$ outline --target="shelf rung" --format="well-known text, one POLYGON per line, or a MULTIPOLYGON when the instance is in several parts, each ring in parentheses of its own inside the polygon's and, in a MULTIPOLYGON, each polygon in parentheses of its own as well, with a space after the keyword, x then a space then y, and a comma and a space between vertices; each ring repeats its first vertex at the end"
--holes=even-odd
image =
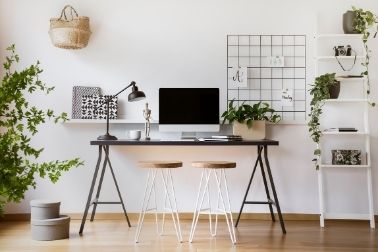
MULTIPOLYGON (((317 60, 336 60, 336 57, 335 56, 319 56, 314 58, 317 60)), ((354 60, 355 58, 354 56, 337 56, 338 59, 341 60, 354 60)), ((357 59, 363 59, 366 57, 362 56, 356 56, 356 60, 357 59)))
POLYGON ((325 164, 321 164, 320 167, 323 168, 368 168, 371 166, 369 165, 337 165, 325 164))
POLYGON ((345 34, 341 33, 339 34, 321 34, 315 35, 315 38, 356 38, 360 39, 362 36, 362 34, 345 34))
POLYGON ((350 78, 346 77, 337 77, 335 78, 337 81, 344 82, 358 82, 367 80, 366 77, 348 77, 350 78))
POLYGON ((350 103, 357 102, 367 102, 370 100, 366 99, 327 99, 323 101, 326 101, 324 102, 331 103, 343 103, 352 102, 350 103))
POLYGON ((327 219, 348 219, 353 220, 351 219, 360 220, 370 220, 370 215, 368 214, 364 214, 346 213, 324 213, 324 218, 327 219))
POLYGON ((356 131, 358 132, 347 132, 331 131, 323 131, 322 134, 325 135, 369 135, 369 133, 367 132, 362 132, 356 131))

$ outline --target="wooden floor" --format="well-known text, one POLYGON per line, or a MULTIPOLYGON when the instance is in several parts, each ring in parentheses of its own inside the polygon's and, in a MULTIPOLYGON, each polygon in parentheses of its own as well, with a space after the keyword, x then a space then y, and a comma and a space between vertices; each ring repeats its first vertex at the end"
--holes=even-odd
MULTIPOLYGON (((318 221, 286 221, 287 234, 283 236, 278 222, 274 223, 267 221, 243 220, 236 229, 237 239, 237 245, 231 245, 226 225, 222 220, 219 224, 217 237, 210 237, 208 230, 208 221, 199 221, 193 243, 188 243, 188 235, 191 222, 187 220, 181 222, 183 233, 184 243, 178 243, 170 221, 166 226, 166 233, 162 236, 156 236, 155 227, 153 220, 146 220, 140 238, 140 243, 134 243, 135 226, 128 228, 125 220, 97 220, 93 222, 87 222, 82 237, 78 233, 80 221, 72 219, 70 230, 70 239, 54 241, 35 241, 31 240, 30 226, 28 222, 0 222, 0 252, 7 252, 48 252, 69 252, 83 251, 100 252, 123 252, 134 251, 141 252, 164 251, 196 251, 200 252, 213 251, 221 252, 226 251, 305 251, 378 251, 378 235, 376 231, 370 229, 368 222, 350 221, 327 221, 326 229, 320 229, 318 221)), ((133 224, 137 223, 133 219, 133 224)))

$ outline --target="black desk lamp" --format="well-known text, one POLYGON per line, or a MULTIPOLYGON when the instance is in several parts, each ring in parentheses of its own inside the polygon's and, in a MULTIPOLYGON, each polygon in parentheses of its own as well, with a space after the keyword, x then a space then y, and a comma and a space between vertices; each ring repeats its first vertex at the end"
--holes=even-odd
POLYGON ((113 136, 109 134, 109 103, 112 98, 116 97, 127 89, 132 86, 132 91, 128 96, 128 100, 129 102, 138 101, 144 99, 145 99, 146 96, 145 96, 144 92, 138 90, 138 88, 135 81, 132 81, 129 85, 120 91, 116 94, 111 96, 108 98, 102 103, 93 110, 95 110, 101 106, 106 103, 106 114, 107 118, 106 125, 106 134, 102 135, 97 138, 99 140, 117 140, 117 137, 113 136))

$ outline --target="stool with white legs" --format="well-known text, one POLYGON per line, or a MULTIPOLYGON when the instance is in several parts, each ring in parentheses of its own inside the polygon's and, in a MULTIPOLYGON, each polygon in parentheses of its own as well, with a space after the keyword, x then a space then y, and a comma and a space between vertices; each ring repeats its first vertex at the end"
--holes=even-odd
POLYGON ((165 217, 165 211, 168 210, 172 213, 171 214, 178 241, 182 243, 182 237, 177 206, 175 193, 171 171, 171 169, 176 168, 182 167, 182 161, 142 161, 137 164, 141 168, 149 168, 147 179, 143 200, 141 214, 140 212, 135 238, 135 242, 139 242, 139 238, 143 224, 146 212, 154 210, 155 212, 155 216, 157 232, 160 235, 162 235, 164 231, 165 217), (159 228, 158 208, 157 203, 156 186, 159 175, 163 186, 164 194, 164 209, 162 213, 161 227, 159 228), (149 204, 152 192, 154 193, 154 206, 151 208, 149 208, 149 204))
POLYGON ((195 231, 198 221, 200 213, 205 213, 209 214, 209 221, 210 233, 212 236, 216 236, 218 220, 218 214, 220 213, 225 215, 226 220, 231 241, 234 245, 236 243, 236 239, 230 202, 228 190, 227 180, 225 172, 225 169, 236 168, 236 162, 220 161, 197 161, 192 163, 192 166, 198 168, 203 168, 202 174, 199 187, 194 215, 189 238, 189 242, 193 241, 195 231), (217 202, 216 200, 217 207, 216 211, 212 212, 210 196, 209 189, 209 183, 212 173, 217 185, 217 202), (202 206, 205 198, 205 194, 207 197, 208 208, 203 209, 202 206), (216 214, 215 215, 214 233, 213 231, 212 218, 212 214, 216 214), (221 203, 222 208, 220 208, 219 203, 221 203))

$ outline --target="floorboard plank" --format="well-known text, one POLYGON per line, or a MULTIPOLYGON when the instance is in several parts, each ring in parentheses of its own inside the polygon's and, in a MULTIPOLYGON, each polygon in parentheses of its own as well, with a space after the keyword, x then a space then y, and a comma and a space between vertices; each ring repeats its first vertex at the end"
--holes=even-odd
POLYGON ((232 246, 226 225, 223 221, 219 222, 217 237, 210 237, 207 221, 201 220, 198 224, 193 243, 188 243, 188 238, 191 221, 183 220, 181 224, 184 242, 178 244, 172 223, 167 221, 164 236, 156 235, 155 222, 148 219, 145 223, 140 238, 140 243, 134 244, 135 226, 135 220, 132 227, 128 228, 125 221, 115 220, 97 220, 93 222, 87 222, 82 237, 78 233, 80 223, 79 219, 71 221, 70 234, 70 239, 54 241, 35 241, 31 239, 30 224, 24 221, 0 222, 0 252, 71 252, 80 251, 103 252, 118 252, 133 251, 140 252, 163 251, 168 252, 172 251, 187 252, 206 252, 213 251, 220 252, 275 251, 332 252, 344 251, 348 252, 363 251, 378 251, 378 235, 376 231, 370 229, 366 221, 327 221, 327 227, 323 229, 319 227, 319 221, 286 221, 287 235, 282 234, 279 222, 273 223, 269 221, 251 220, 245 220, 241 222, 236 230, 237 244, 232 246))

